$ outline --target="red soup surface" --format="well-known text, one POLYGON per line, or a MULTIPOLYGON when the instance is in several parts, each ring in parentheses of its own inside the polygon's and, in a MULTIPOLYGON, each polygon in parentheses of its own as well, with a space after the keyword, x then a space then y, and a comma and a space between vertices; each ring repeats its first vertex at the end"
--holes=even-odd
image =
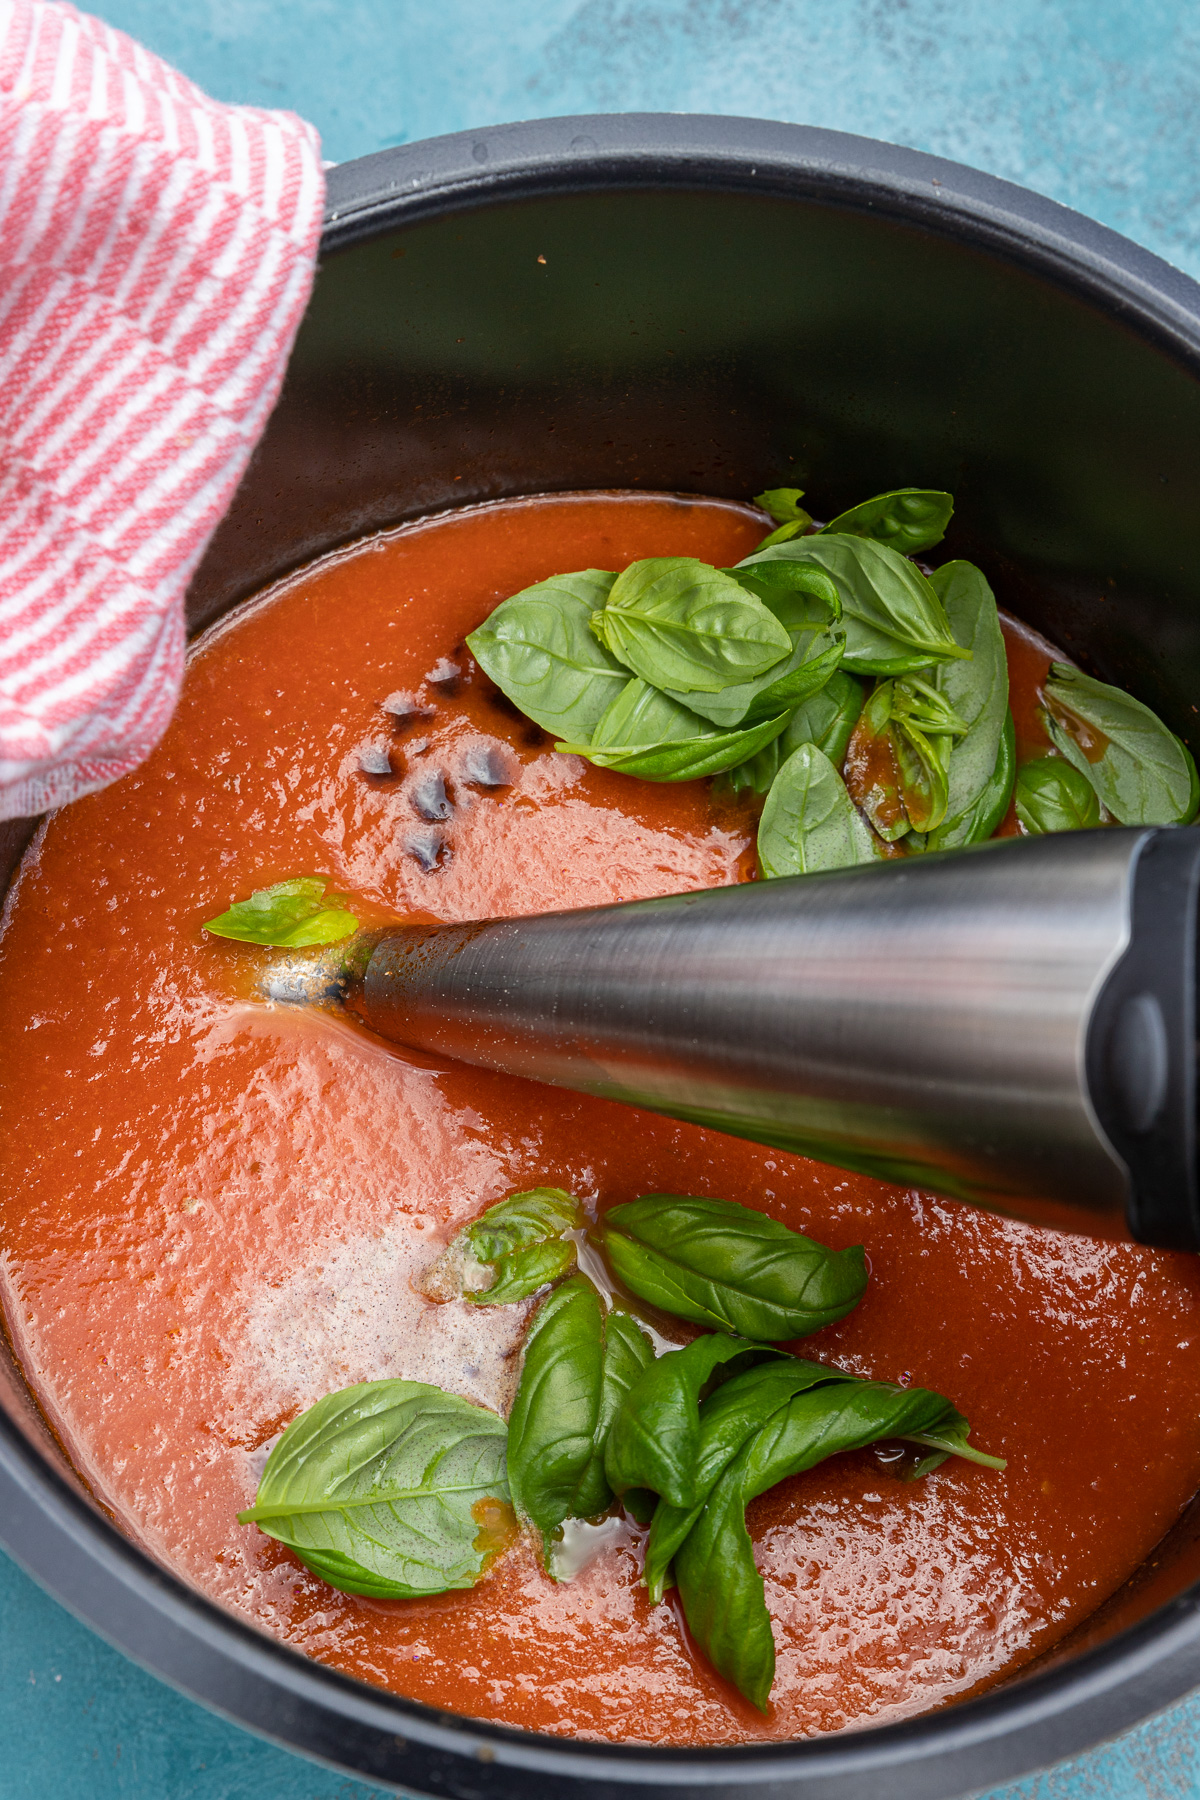
MULTIPOLYGON (((78 1469, 126 1531, 208 1595, 316 1659, 439 1708, 555 1733, 680 1745, 782 1738, 904 1717, 972 1692, 1033 1657, 1095 1608, 1153 1548, 1200 1482, 1200 1265, 1187 1257, 1049 1233, 616 1105, 391 1051, 335 1018, 257 1002, 254 983, 273 952, 205 937, 199 924, 255 888, 295 874, 326 873, 368 924, 388 918, 454 920, 631 899, 738 881, 752 873, 753 813, 702 784, 651 786, 560 754, 473 669, 462 640, 502 597, 557 571, 674 553, 731 564, 762 535, 761 515, 724 502, 606 494, 505 501, 374 537, 291 578, 209 633, 196 650, 171 730, 141 771, 49 821, 9 900, 0 971, 0 1264, 8 1329, 34 1392, 78 1469), (644 1533, 621 1519, 599 1529, 577 1579, 557 1586, 542 1572, 531 1541, 518 1537, 473 1590, 422 1601, 375 1601, 335 1593, 235 1513, 251 1502, 267 1451, 287 1422, 331 1389, 386 1376, 427 1380, 505 1410, 530 1303, 491 1311, 425 1300, 413 1284, 457 1228, 509 1191, 545 1183, 571 1188, 601 1209, 649 1190, 738 1199, 836 1247, 863 1242, 873 1271, 867 1296, 849 1318, 806 1341, 805 1351, 861 1374, 938 1388, 971 1418, 974 1442, 1009 1459, 1005 1474, 951 1461, 923 1482, 903 1483, 870 1451, 839 1457, 756 1500, 749 1517, 780 1654, 769 1716, 741 1701, 693 1651, 670 1602, 652 1610, 638 1581, 644 1533), (443 823, 421 817, 422 782, 440 770, 453 811, 443 823), (398 690, 434 710, 401 726, 380 705, 398 690), (509 785, 473 783, 481 748, 502 759, 509 785), (395 776, 362 773, 362 751, 390 747, 395 776)), ((1048 647, 1014 627, 1015 711, 1025 720, 1048 647)))

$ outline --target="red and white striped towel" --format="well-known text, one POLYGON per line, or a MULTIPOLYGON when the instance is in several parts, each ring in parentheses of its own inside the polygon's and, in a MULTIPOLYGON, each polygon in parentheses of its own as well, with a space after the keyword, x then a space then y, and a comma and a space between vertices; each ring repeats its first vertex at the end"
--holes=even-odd
POLYGON ((31 815, 115 780, 144 758, 164 730, 178 695, 184 647, 182 604, 186 583, 229 500, 278 393, 286 359, 310 289, 324 199, 317 133, 293 115, 218 104, 121 32, 53 0, 0 0, 0 819, 31 815))

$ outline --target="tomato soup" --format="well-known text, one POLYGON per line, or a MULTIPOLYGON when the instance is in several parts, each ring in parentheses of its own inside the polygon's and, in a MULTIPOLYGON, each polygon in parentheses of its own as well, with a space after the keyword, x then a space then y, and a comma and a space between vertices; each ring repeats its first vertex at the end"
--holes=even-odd
MULTIPOLYGON (((463 640, 501 598, 554 572, 682 553, 727 566, 762 536, 761 515, 728 503, 645 495, 566 495, 468 509, 373 538, 293 576, 208 633, 192 655, 182 702, 164 741, 139 772, 49 820, 10 894, 0 952, 0 1271, 7 1328, 39 1405, 98 1499, 133 1539, 213 1599, 316 1659, 430 1705, 537 1731, 673 1745, 778 1739, 898 1719, 972 1693, 1030 1660, 1088 1615, 1147 1556, 1200 1483, 1200 1264, 1188 1257, 1058 1235, 612 1104, 392 1050, 343 1019, 257 997, 272 951, 206 938, 200 923, 258 887, 298 874, 326 874, 364 922, 467 919, 654 896, 750 878, 756 811, 705 782, 662 787, 589 767, 521 718, 472 665, 463 640), (576 1578, 552 1582, 528 1537, 516 1536, 475 1588, 417 1602, 336 1593, 236 1513, 251 1503, 267 1452, 295 1415, 335 1388, 388 1376, 426 1380, 504 1412, 532 1302, 489 1310, 425 1297, 420 1278, 458 1228, 510 1191, 545 1184, 571 1189, 597 1211, 653 1190, 737 1199, 835 1247, 865 1244, 872 1280, 858 1309, 802 1347, 856 1374, 937 1388, 971 1418, 973 1443, 1009 1460, 1003 1473, 952 1460, 921 1482, 901 1482, 886 1450, 842 1455, 754 1501, 748 1516, 778 1649, 778 1676, 765 1718, 720 1680, 690 1644, 674 1604, 650 1607, 639 1578, 645 1532, 623 1514, 575 1533, 576 1578)), ((1012 626, 1014 701, 1026 755, 1038 752, 1032 695, 1050 647, 1012 626)))

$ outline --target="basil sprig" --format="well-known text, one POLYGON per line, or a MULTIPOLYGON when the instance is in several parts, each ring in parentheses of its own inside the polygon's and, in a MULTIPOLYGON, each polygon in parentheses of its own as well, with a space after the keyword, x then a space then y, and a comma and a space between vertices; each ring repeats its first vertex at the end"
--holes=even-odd
POLYGON ((967 733, 967 727, 942 694, 916 674, 906 678, 879 683, 865 704, 848 749, 845 768, 847 790, 882 838, 892 842, 912 831, 927 833, 942 823, 948 805, 948 765, 952 745, 967 733))
MULTIPOLYGON (((789 1395, 772 1368, 753 1370, 720 1388, 703 1408, 702 1456, 711 1416, 721 1431, 723 1451, 747 1427, 741 1446, 723 1468, 690 1523, 669 1518, 660 1505, 651 1532, 681 1538, 673 1556, 674 1575, 688 1626, 716 1669, 765 1712, 774 1676, 775 1652, 770 1620, 745 1521, 745 1508, 756 1495, 838 1453, 862 1448, 882 1438, 900 1437, 934 1447, 940 1457, 951 1452, 996 1468, 1004 1464, 966 1445, 967 1423, 947 1399, 928 1390, 858 1380, 827 1369, 822 1380, 805 1380, 813 1366, 797 1371, 797 1390, 789 1395)), ((662 1541, 655 1558, 656 1579, 661 1579, 662 1541)))
POLYGON ((550 1560, 555 1532, 570 1517, 593 1518, 610 1506, 613 1495, 604 1471, 605 1447, 612 1419, 634 1380, 653 1357, 651 1342, 628 1312, 614 1308, 605 1313, 599 1294, 584 1275, 574 1275, 542 1301, 526 1337, 520 1382, 509 1420, 508 1474, 517 1515, 540 1530, 546 1555, 550 1560))
POLYGON ((822 568, 834 580, 842 600, 846 645, 842 664, 849 672, 883 676, 904 675, 947 659, 969 659, 970 651, 957 644, 935 588, 910 561, 886 545, 852 535, 819 533, 757 551, 738 565, 739 569, 754 569, 772 560, 795 560, 822 568))
POLYGON ((534 585, 502 602, 465 641, 481 668, 522 712, 547 731, 565 737, 587 739, 610 702, 629 680, 629 671, 598 642, 588 623, 604 604, 617 578, 613 573, 591 569, 561 575, 534 585))
POLYGON ((1031 835, 1097 827, 1101 824, 1100 802, 1088 779, 1072 764, 1060 756, 1048 756, 1025 763, 1017 773, 1015 789, 1015 803, 1018 820, 1026 834, 1031 835))
POLYGON ((945 818, 930 830, 926 850, 953 849, 990 835, 1008 807, 1008 792, 999 804, 998 786, 1006 770, 997 773, 1003 751, 1008 709, 1009 678, 1005 645, 994 595, 981 571, 969 562, 955 560, 937 569, 929 579, 942 601, 957 643, 971 651, 971 661, 942 662, 932 677, 933 685, 968 728, 950 752, 947 765, 947 797, 945 818))
POLYGON ((826 755, 813 744, 803 744, 793 753, 773 781, 760 822, 757 843, 760 871, 767 878, 799 875, 871 862, 881 854, 880 843, 851 800, 840 774, 826 755))
POLYGON ((385 1598, 417 1598, 473 1585, 485 1568, 489 1551, 482 1509, 509 1501, 505 1422, 482 1408, 429 1384, 400 1380, 382 1380, 356 1385, 323 1398, 289 1425, 266 1461, 254 1505, 237 1516, 292 1548, 307 1568, 340 1591, 385 1598))
POLYGON ((776 542, 786 541, 808 530, 812 523, 812 517, 797 504, 805 491, 795 488, 776 488, 754 496, 754 503, 768 513, 777 523, 777 528, 756 547, 762 549, 776 542))
POLYGON ((847 1314, 862 1296, 868 1279, 861 1245, 835 1252, 753 1209, 723 1200, 654 1193, 614 1208, 607 1213, 599 1239, 619 1279, 639 1298, 694 1323, 755 1341, 777 1342, 809 1334, 847 1314))
POLYGON ((724 728, 757 723, 794 708, 821 689, 839 666, 844 649, 844 635, 840 629, 841 605, 835 584, 823 571, 798 564, 779 563, 763 566, 762 570, 729 570, 745 590, 759 600, 788 633, 792 654, 753 681, 733 681, 715 694, 680 693, 663 684, 664 690, 712 723, 724 728))
POLYGON ((598 766, 654 781, 673 782, 692 780, 721 772, 755 754, 783 730, 789 720, 786 712, 748 728, 721 731, 646 681, 632 678, 608 708, 588 742, 557 742, 557 750, 580 755, 598 766))
POLYGON ((644 681, 684 694, 716 694, 736 681, 753 681, 790 654, 793 646, 785 629, 760 602, 729 574, 691 557, 645 559, 632 564, 616 578, 603 607, 592 614, 589 627, 604 647, 644 681))
POLYGON ((1098 681, 1068 664, 1053 663, 1043 689, 1044 723, 1055 748, 1083 774, 1108 812, 1124 825, 1164 825, 1189 822, 1195 815, 1200 798, 1200 783, 1191 753, 1148 707, 1116 687, 1098 681))
POLYGON ((459 1235, 465 1248, 476 1262, 493 1268, 495 1274, 489 1287, 464 1291, 463 1298, 476 1305, 509 1304, 532 1295, 548 1283, 558 1280, 576 1265, 576 1246, 562 1234, 586 1223, 579 1202, 562 1189, 540 1188, 515 1194, 489 1208, 459 1235))
POLYGON ((774 1348, 722 1333, 706 1333, 681 1349, 669 1351, 650 1363, 633 1383, 613 1419, 606 1446, 605 1469, 610 1488, 618 1495, 643 1488, 679 1507, 688 1510, 697 1503, 699 1481, 700 1399, 707 1386, 737 1363, 745 1365, 786 1354, 774 1348))
POLYGON ((821 528, 822 533, 856 535, 884 544, 908 557, 941 542, 953 512, 953 496, 942 491, 905 488, 884 493, 862 502, 840 514, 821 528))
POLYGON ((254 892, 249 899, 234 904, 226 912, 204 923, 203 929, 211 935, 268 946, 297 948, 340 941, 358 929, 358 918, 348 910, 347 896, 328 892, 325 878, 299 876, 254 892))

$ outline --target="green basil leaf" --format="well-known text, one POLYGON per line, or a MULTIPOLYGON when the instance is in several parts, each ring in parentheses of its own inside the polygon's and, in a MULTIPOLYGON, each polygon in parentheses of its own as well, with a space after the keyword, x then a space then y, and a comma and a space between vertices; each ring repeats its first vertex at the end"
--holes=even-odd
POLYGON ((286 1429, 263 1468, 255 1504, 237 1516, 291 1547, 306 1567, 339 1590, 379 1597, 416 1598, 474 1585, 486 1563, 480 1508, 484 1502, 508 1502, 509 1488, 505 1470, 506 1426, 496 1415, 429 1384, 383 1379, 357 1385, 327 1396, 302 1414, 286 1429))
POLYGON ((754 757, 728 772, 725 778, 734 793, 749 790, 766 795, 782 767, 801 744, 812 744, 829 758, 836 771, 841 769, 849 741, 862 708, 864 697, 863 685, 839 667, 820 690, 798 706, 783 733, 754 757))
POLYGON ((681 693, 716 693, 733 683, 754 680, 791 653, 790 637, 769 611, 732 576, 690 557, 644 559, 629 566, 615 581, 603 610, 592 615, 591 628, 602 644, 634 673, 655 686, 681 693))
POLYGON ((1016 773, 1015 800, 1017 816, 1025 832, 1034 835, 1098 827, 1101 823, 1100 802, 1088 779, 1073 764, 1058 756, 1047 756, 1027 763, 1016 773))
POLYGON ((950 748, 950 740, 928 735, 909 721, 894 718, 892 728, 893 744, 899 776, 899 793, 911 829, 923 835, 935 829, 945 818, 948 800, 947 766, 950 748))
POLYGON ((327 881, 320 877, 298 877, 255 891, 249 899, 234 904, 229 910, 204 924, 203 929, 213 935, 263 945, 294 948, 339 941, 358 929, 358 919, 347 910, 346 896, 326 892, 327 881))
POLYGON ((800 521, 807 525, 811 521, 809 515, 799 507, 798 502, 804 495, 803 489, 783 487, 767 490, 753 497, 753 504, 761 508, 778 524, 800 521))
POLYGON ((584 1225, 585 1217, 579 1200, 560 1188, 542 1187, 516 1193, 486 1209, 481 1216, 466 1227, 463 1233, 474 1256, 483 1263, 496 1263, 511 1252, 540 1244, 584 1225))
POLYGON ((782 524, 762 539, 756 547, 756 552, 791 540, 808 532, 812 523, 811 516, 803 515, 794 520, 782 524))
POLYGON ((630 1390, 654 1360, 654 1351, 650 1340, 630 1313, 618 1308, 610 1308, 604 1322, 604 1356, 599 1413, 594 1437, 592 1457, 581 1481, 576 1503, 578 1517, 591 1517, 603 1512, 612 1502, 614 1493, 606 1474, 606 1451, 613 1423, 623 1407, 630 1390))
POLYGON ((757 598, 787 631, 793 654, 753 681, 736 683, 715 694, 683 694, 667 688, 663 690, 712 723, 724 728, 755 724, 791 709, 823 687, 841 663, 845 638, 837 626, 842 610, 836 586, 823 571, 800 564, 775 563, 762 566, 762 573, 756 570, 727 571, 749 592, 757 598))
POLYGON ((882 543, 908 557, 941 542, 953 512, 953 496, 941 491, 906 488, 885 493, 863 502, 841 514, 820 529, 823 533, 855 535, 882 543))
POLYGON ((429 1290, 442 1299, 452 1292, 474 1305, 510 1304, 526 1298, 569 1272, 576 1262, 576 1245, 563 1234, 583 1228, 587 1222, 580 1203, 563 1189, 543 1188, 517 1193, 493 1205, 457 1235, 430 1274, 435 1285, 429 1290), (491 1266, 494 1276, 485 1287, 465 1287, 462 1279, 471 1265, 491 1266))
POLYGON ((895 681, 879 682, 867 698, 848 746, 844 767, 844 780, 851 803, 861 809, 878 835, 887 842, 894 842, 909 832, 911 825, 901 789, 902 780, 892 719, 895 681))
POLYGON ((591 569, 561 575, 534 585, 502 602, 465 642, 481 668, 520 710, 549 733, 586 739, 620 688, 628 681, 628 670, 604 649, 589 629, 589 620, 603 607, 617 575, 591 569))
POLYGON ((850 535, 820 533, 758 551, 738 565, 741 570, 758 568, 763 561, 792 559, 820 566, 834 579, 842 599, 846 644, 843 665, 848 672, 886 676, 905 674, 947 659, 967 659, 971 653, 957 644, 936 591, 915 565, 883 544, 850 535))
POLYGON ((679 1507, 689 1508, 697 1502, 694 1487, 699 1441, 701 1392, 724 1364, 749 1358, 755 1361, 784 1354, 769 1347, 720 1333, 705 1334, 683 1348, 666 1353, 647 1366, 630 1389, 614 1420, 606 1442, 605 1469, 610 1487, 620 1496, 630 1489, 647 1488, 679 1507))
POLYGON ((811 516, 797 504, 803 496, 803 490, 792 488, 769 489, 754 498, 754 502, 770 515, 777 523, 777 528, 761 541, 756 548, 761 549, 778 542, 782 542, 806 532, 812 524, 811 516))
POLYGON ((927 1390, 851 1380, 822 1384, 800 1393, 771 1415, 721 1476, 690 1532, 674 1555, 675 1577, 688 1626, 716 1669, 764 1712, 774 1677, 775 1656, 771 1626, 745 1520, 746 1505, 759 1493, 837 1453, 861 1448, 882 1438, 935 1435, 962 1418, 945 1398, 927 1390))
POLYGON ((861 1245, 836 1252, 749 1208, 723 1200, 662 1194, 648 1195, 609 1210, 599 1238, 619 1278, 640 1298, 697 1324, 756 1341, 775 1342, 806 1335, 849 1313, 864 1293, 867 1278, 861 1245))
POLYGON ((539 1529, 548 1558, 554 1532, 568 1517, 590 1517, 604 1510, 613 1498, 603 1475, 604 1444, 609 1423, 631 1381, 653 1354, 651 1344, 628 1314, 613 1310, 605 1321, 600 1295, 584 1275, 575 1275, 542 1301, 526 1336, 521 1375, 509 1423, 508 1469, 513 1501, 519 1516, 539 1529))
POLYGON ((827 756, 813 744, 802 744, 786 761, 773 782, 760 821, 757 843, 760 872, 767 878, 802 874, 872 862, 880 854, 875 838, 851 800, 840 775, 827 756))
POLYGON ((695 1524, 715 1484, 744 1447, 775 1412, 799 1392, 828 1381, 850 1379, 837 1370, 785 1354, 779 1359, 738 1373, 706 1399, 700 1409, 698 1434, 695 1439, 689 1479, 679 1481, 677 1490, 691 1493, 687 1504, 676 1504, 664 1493, 653 1515, 645 1556, 644 1578, 652 1604, 657 1604, 670 1580, 672 1558, 695 1524))
MULTIPOLYGON (((1015 756, 1015 730, 1011 711, 1007 710, 991 778, 974 803, 963 813, 953 818, 948 816, 938 828, 930 833, 922 847, 931 852, 964 847, 990 838, 1004 819, 1013 792, 1016 769, 1015 756)), ((916 848, 911 833, 905 848, 916 848)), ((955 753, 951 752, 951 770, 955 753)))
POLYGON ((881 837, 892 842, 914 831, 922 836, 940 825, 945 816, 948 797, 948 764, 952 743, 966 734, 968 728, 941 693, 914 674, 879 684, 865 704, 846 754, 845 776, 848 793, 881 837))
POLYGON ((558 742, 556 749, 580 755, 596 765, 650 780, 672 782, 696 779, 715 774, 753 755, 786 727, 787 713, 745 729, 721 731, 646 681, 631 680, 598 723, 590 743, 558 742))
POLYGON ((824 688, 797 708, 779 742, 781 763, 801 744, 809 743, 821 750, 834 766, 840 770, 850 738, 864 703, 865 691, 861 683, 840 667, 824 688))
POLYGON ((945 662, 936 669, 935 687, 967 725, 967 732, 951 751, 947 770, 948 792, 945 827, 951 830, 972 810, 993 779, 1008 710, 1008 663, 994 595, 981 571, 966 561, 953 561, 936 570, 929 580, 943 603, 956 642, 971 652, 971 661, 945 662))
POLYGON ((1124 825, 1162 825, 1190 822, 1196 813, 1200 795, 1195 764, 1187 748, 1150 709, 1120 689, 1098 681, 1065 663, 1053 663, 1043 690, 1046 728, 1056 749, 1085 776, 1110 814, 1124 825))
POLYGON ((515 1303, 531 1296, 547 1285, 556 1282, 572 1270, 576 1263, 576 1248, 574 1242, 554 1240, 513 1250, 496 1260, 494 1281, 484 1289, 463 1291, 462 1298, 473 1305, 490 1306, 515 1303))

